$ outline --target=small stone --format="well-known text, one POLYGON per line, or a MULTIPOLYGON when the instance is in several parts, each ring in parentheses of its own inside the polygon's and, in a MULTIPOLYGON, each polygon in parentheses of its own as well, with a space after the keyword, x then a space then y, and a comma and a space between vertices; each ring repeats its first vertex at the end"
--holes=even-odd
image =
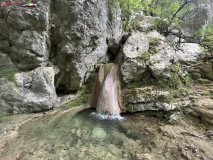
POLYGON ((94 128, 92 132, 92 133, 91 137, 93 138, 97 138, 100 139, 98 138, 102 139, 106 137, 107 135, 105 131, 101 128, 94 128))

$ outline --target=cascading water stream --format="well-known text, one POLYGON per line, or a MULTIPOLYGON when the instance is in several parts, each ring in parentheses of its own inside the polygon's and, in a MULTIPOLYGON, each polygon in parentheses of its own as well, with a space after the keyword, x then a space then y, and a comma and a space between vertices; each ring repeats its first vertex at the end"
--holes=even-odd
POLYGON ((117 71, 118 71, 118 66, 115 64, 113 64, 113 65, 108 75, 107 75, 102 87, 100 93, 97 103, 96 109, 98 113, 112 115, 118 115, 120 114, 120 110, 118 100, 118 91, 119 87, 117 71))
POLYGON ((97 113, 104 115, 109 115, 118 116, 120 115, 119 98, 120 83, 119 79, 118 68, 118 63, 120 58, 121 52, 122 54, 122 49, 120 49, 120 51, 114 62, 115 63, 110 63, 100 67, 97 77, 95 87, 93 93, 92 99, 90 105, 92 106, 90 107, 96 108, 97 113))

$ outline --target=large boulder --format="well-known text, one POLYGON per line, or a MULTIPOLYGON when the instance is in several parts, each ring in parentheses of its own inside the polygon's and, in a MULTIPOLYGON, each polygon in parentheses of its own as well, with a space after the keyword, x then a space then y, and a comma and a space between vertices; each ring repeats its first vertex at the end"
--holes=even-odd
POLYGON ((159 89, 155 87, 145 87, 143 88, 127 89, 123 90, 123 96, 124 104, 125 108, 121 111, 126 112, 130 112, 147 111, 171 111, 179 107, 185 107, 189 105, 190 103, 191 102, 187 99, 183 100, 182 99, 176 100, 173 98, 172 94, 168 91, 157 90, 159 89))
POLYGON ((196 61, 198 58, 200 54, 201 56, 202 52, 202 51, 199 45, 200 44, 194 43, 183 43, 181 44, 180 45, 180 49, 176 51, 176 55, 179 60, 190 62, 191 61, 196 61))
POLYGON ((164 37, 154 30, 148 33, 135 31, 130 37, 129 37, 125 44, 123 49, 124 57, 124 61, 122 65, 121 66, 121 73, 123 78, 123 82, 128 83, 132 81, 136 81, 140 79, 148 72, 149 72, 156 78, 166 77, 170 77, 168 68, 174 63, 178 60, 175 54, 175 51, 169 46, 164 37))
POLYGON ((138 26, 137 30, 133 30, 130 36, 127 40, 123 47, 123 60, 120 71, 122 76, 123 86, 122 94, 123 102, 122 112, 154 111, 170 111, 175 109, 179 107, 186 107, 191 103, 187 97, 189 93, 187 87, 189 84, 189 78, 186 73, 183 67, 178 63, 178 59, 175 51, 169 44, 165 38, 159 33, 155 30, 150 30, 152 29, 151 24, 149 27, 148 23, 142 23, 138 26))
POLYGON ((9 113, 35 112, 48 110, 52 108, 56 101, 57 97, 55 90, 54 83, 54 74, 55 76, 54 69, 51 67, 41 67, 29 72, 23 72, 12 75, 10 76, 14 76, 14 79, 8 79, 8 77, 1 77, 0 80, 0 102, 1 110, 3 110, 9 113))

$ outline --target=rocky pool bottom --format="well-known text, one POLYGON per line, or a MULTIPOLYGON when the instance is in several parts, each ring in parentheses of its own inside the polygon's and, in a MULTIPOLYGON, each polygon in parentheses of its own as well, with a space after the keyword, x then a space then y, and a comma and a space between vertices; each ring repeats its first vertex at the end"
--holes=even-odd
POLYGON ((92 109, 80 111, 77 108, 70 111, 62 111, 53 113, 49 112, 45 114, 18 115, 10 117, 7 121, 0 123, 0 160, 30 160, 28 159, 36 160, 110 160, 160 160, 199 159, 209 160, 213 159, 213 155, 212 151, 213 147, 213 138, 210 131, 201 126, 198 119, 191 119, 192 117, 180 113, 181 120, 179 120, 174 123, 170 122, 166 119, 159 118, 151 116, 147 116, 141 113, 128 114, 122 115, 125 119, 121 120, 113 119, 110 120, 97 118, 94 114, 92 109))

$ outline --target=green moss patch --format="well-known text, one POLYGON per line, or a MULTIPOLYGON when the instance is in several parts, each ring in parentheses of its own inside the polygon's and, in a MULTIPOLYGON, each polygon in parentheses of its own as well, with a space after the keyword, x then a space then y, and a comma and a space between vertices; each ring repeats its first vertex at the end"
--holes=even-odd
MULTIPOLYGON (((144 61, 148 61, 150 59, 150 55, 158 54, 157 53, 158 51, 156 47, 160 45, 161 44, 161 40, 158 38, 154 38, 150 40, 149 43, 149 47, 148 51, 141 53, 138 54, 142 56, 138 57, 138 59, 140 59, 144 61)), ((158 63, 160 63, 159 61, 158 63)))
POLYGON ((203 65, 200 69, 201 74, 202 78, 207 78, 205 79, 213 80, 213 71, 212 66, 213 68, 212 63, 207 63, 209 64, 203 64, 203 65))
POLYGON ((112 67, 114 64, 112 63, 108 63, 104 65, 104 75, 105 79, 106 77, 109 73, 111 71, 112 67))
POLYGON ((3 119, 5 114, 5 111, 1 110, 0 111, 0 123, 3 119))
POLYGON ((141 81, 137 81, 135 82, 131 82, 126 85, 125 84, 125 88, 132 89, 133 88, 137 88, 141 86, 142 86, 142 82, 141 81))
POLYGON ((158 38, 155 38, 151 39, 149 43, 151 44, 149 45, 153 45, 157 46, 161 44, 161 40, 158 38))
POLYGON ((180 98, 188 96, 190 93, 188 88, 181 88, 177 90, 171 90, 170 92, 172 96, 172 97, 176 98, 180 98))
POLYGON ((150 54, 147 50, 146 52, 139 54, 142 56, 138 57, 138 58, 144 61, 148 61, 150 58, 150 54))
POLYGON ((85 94, 83 95, 77 99, 70 103, 66 105, 66 109, 68 109, 82 105, 87 103, 89 99, 90 95, 91 94, 85 94))
POLYGON ((12 69, 4 68, 0 73, 0 78, 5 78, 10 81, 14 82, 15 80, 15 74, 18 73, 18 70, 14 69, 10 68, 12 69))
POLYGON ((148 52, 153 55, 156 54, 157 54, 158 51, 157 51, 156 47, 160 45, 161 44, 161 40, 158 38, 154 38, 150 40, 149 43, 149 51, 148 52))

